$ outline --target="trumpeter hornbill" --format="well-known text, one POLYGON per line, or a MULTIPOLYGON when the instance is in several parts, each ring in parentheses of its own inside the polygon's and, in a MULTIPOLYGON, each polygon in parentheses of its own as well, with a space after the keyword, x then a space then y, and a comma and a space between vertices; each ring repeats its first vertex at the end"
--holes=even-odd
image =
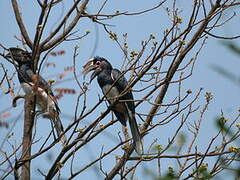
POLYGON ((135 107, 132 93, 130 90, 121 94, 126 88, 128 84, 126 79, 118 69, 113 69, 111 64, 105 59, 101 57, 96 57, 89 60, 83 67, 83 74, 85 75, 90 72, 94 70, 93 74, 91 75, 90 82, 97 76, 97 81, 109 103, 114 105, 111 109, 114 113, 123 126, 125 126, 128 119, 133 139, 135 150, 138 154, 143 154, 141 138, 137 123, 135 117, 135 107))
POLYGON ((66 142, 66 137, 61 134, 65 131, 64 130, 63 126, 59 117, 60 111, 59 107, 50 86, 48 82, 47 82, 39 75, 34 73, 32 69, 32 54, 26 51, 19 48, 9 48, 9 53, 5 56, 9 58, 10 58, 18 64, 17 73, 18 71, 18 78, 22 88, 24 91, 26 95, 35 95, 36 97, 36 102, 37 106, 39 109, 39 113, 48 113, 47 117, 53 121, 58 137, 62 136, 60 140, 63 144, 66 142))

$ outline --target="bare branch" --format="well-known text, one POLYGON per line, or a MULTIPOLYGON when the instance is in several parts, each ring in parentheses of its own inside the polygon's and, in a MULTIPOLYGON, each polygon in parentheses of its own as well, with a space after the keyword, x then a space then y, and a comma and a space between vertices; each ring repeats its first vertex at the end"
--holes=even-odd
POLYGON ((81 0, 77 0, 70 10, 69 11, 67 15, 65 16, 63 20, 57 28, 51 33, 49 37, 48 37, 42 42, 40 46, 43 47, 42 51, 45 51, 49 49, 59 42, 60 41, 65 38, 68 33, 70 33, 75 26, 78 22, 84 11, 89 1, 90 0, 84 0, 79 9, 79 11, 76 16, 73 20, 64 31, 63 33, 51 41, 50 41, 54 36, 61 28, 63 25, 67 20, 73 11, 77 6, 80 1, 81 0))
POLYGON ((33 48, 33 44, 31 40, 30 39, 24 24, 21 15, 22 17, 21 13, 22 14, 19 9, 19 7, 17 1, 18 0, 12 0, 12 6, 14 10, 15 16, 19 27, 22 35, 24 38, 24 39, 29 47, 32 49, 33 48))

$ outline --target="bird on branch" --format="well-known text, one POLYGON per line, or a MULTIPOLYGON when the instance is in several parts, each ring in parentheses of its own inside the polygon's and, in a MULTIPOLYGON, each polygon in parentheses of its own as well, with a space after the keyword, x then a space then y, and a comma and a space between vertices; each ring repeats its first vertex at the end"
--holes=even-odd
POLYGON ((112 65, 105 59, 101 57, 94 57, 87 62, 83 67, 83 72, 84 76, 91 71, 95 71, 91 74, 90 83, 96 76, 99 85, 103 93, 108 100, 109 104, 113 106, 111 109, 114 113, 122 125, 126 127, 126 123, 128 120, 130 127, 133 138, 133 144, 136 152, 140 155, 143 153, 143 149, 140 132, 136 121, 135 114, 135 107, 134 102, 133 95, 130 89, 126 89, 128 85, 128 83, 126 79, 121 72, 117 69, 113 69, 112 65))
POLYGON ((66 142, 66 138, 63 133, 64 133, 64 129, 60 119, 59 117, 60 111, 56 98, 54 96, 53 92, 52 92, 50 84, 45 80, 38 74, 34 73, 32 66, 32 54, 22 49, 13 47, 14 48, 9 48, 9 52, 6 56, 7 58, 11 58, 12 60, 18 64, 17 70, 18 74, 18 78, 22 88, 25 93, 25 95, 34 96, 36 97, 36 104, 39 110, 37 113, 38 114, 48 113, 44 116, 48 118, 53 122, 55 130, 56 130, 58 138, 61 137, 60 140, 63 144, 66 142))

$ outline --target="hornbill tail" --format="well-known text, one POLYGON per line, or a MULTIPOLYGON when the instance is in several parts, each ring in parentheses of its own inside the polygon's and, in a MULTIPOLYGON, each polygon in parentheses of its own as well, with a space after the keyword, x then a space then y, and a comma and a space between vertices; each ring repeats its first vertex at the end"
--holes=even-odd
POLYGON ((133 139, 133 144, 136 152, 140 155, 144 154, 143 153, 143 147, 141 137, 138 126, 136 122, 136 120, 134 116, 132 120, 129 120, 129 123, 133 139))
POLYGON ((64 133, 64 129, 60 119, 58 115, 53 119, 54 126, 56 130, 57 134, 57 138, 58 137, 62 136, 61 137, 60 141, 64 146, 67 140, 65 134, 62 133, 64 133))

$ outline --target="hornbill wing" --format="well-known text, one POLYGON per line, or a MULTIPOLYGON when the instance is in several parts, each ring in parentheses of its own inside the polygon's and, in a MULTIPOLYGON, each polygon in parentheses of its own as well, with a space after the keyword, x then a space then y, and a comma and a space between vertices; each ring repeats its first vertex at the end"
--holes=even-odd
MULTIPOLYGON (((49 84, 42 76, 38 75, 37 83, 36 81, 37 85, 37 86, 45 91, 48 97, 47 96, 47 100, 49 103, 50 104, 54 103, 54 105, 51 109, 49 113, 53 113, 53 118, 50 118, 53 120, 54 126, 56 130, 58 137, 64 132, 64 130, 63 126, 59 117, 60 109, 52 91, 51 86, 49 84)), ((66 138, 64 134, 60 139, 63 144, 66 142, 66 138)))
MULTIPOLYGON (((126 79, 121 72, 117 69, 113 69, 111 73, 111 76, 113 80, 115 83, 115 85, 113 86, 117 87, 117 88, 120 93, 124 91, 128 84, 127 80, 126 79)), ((129 109, 132 113, 135 113, 135 107, 133 99, 133 96, 131 91, 126 92, 128 93, 124 93, 124 95, 119 98, 123 100, 129 100, 127 101, 126 102, 126 103, 129 109)))
POLYGON ((51 87, 47 81, 41 76, 37 74, 33 74, 35 73, 30 69, 28 69, 27 68, 26 73, 21 72, 21 68, 20 67, 20 72, 18 72, 22 74, 19 75, 22 76, 23 79, 27 82, 32 82, 34 86, 38 87, 41 90, 39 91, 45 92, 48 97, 54 102, 56 108, 56 112, 59 114, 60 113, 60 109, 52 91, 51 87))
POLYGON ((43 89, 51 99, 54 103, 56 107, 57 112, 58 114, 60 113, 60 109, 56 100, 53 93, 50 85, 49 84, 42 76, 38 75, 37 75, 38 77, 37 82, 37 86, 43 89))
MULTIPOLYGON (((137 153, 140 155, 143 153, 142 146, 141 138, 137 123, 135 117, 135 107, 133 99, 133 95, 131 91, 129 91, 121 97, 119 98, 122 100, 127 100, 125 103, 127 111, 129 111, 125 113, 128 114, 129 123, 130 127, 134 142, 134 146, 137 153)), ((117 69, 113 69, 111 73, 112 78, 114 81, 114 87, 116 87, 120 93, 124 91, 126 88, 128 84, 128 83, 126 79, 121 72, 117 69)), ((114 112, 117 117, 121 122, 122 113, 114 112), (121 115, 119 119, 118 115, 121 115)))
POLYGON ((37 79, 36 83, 37 87, 43 89, 43 90, 46 94, 47 95, 46 100, 51 108, 49 110, 50 117, 52 120, 54 124, 54 126, 56 130, 58 137, 62 135, 61 139, 60 140, 64 145, 66 141, 66 136, 61 134, 65 131, 64 130, 63 126, 59 117, 60 109, 52 91, 51 86, 49 84, 42 76, 38 75, 37 74, 36 81, 37 79))
POLYGON ((126 120, 124 114, 120 113, 116 111, 113 111, 119 121, 120 121, 122 125, 126 127, 126 120))
POLYGON ((53 92, 52 91, 51 86, 49 84, 42 76, 38 75, 37 76, 36 82, 38 86, 46 91, 46 93, 52 96, 54 96, 53 92))

